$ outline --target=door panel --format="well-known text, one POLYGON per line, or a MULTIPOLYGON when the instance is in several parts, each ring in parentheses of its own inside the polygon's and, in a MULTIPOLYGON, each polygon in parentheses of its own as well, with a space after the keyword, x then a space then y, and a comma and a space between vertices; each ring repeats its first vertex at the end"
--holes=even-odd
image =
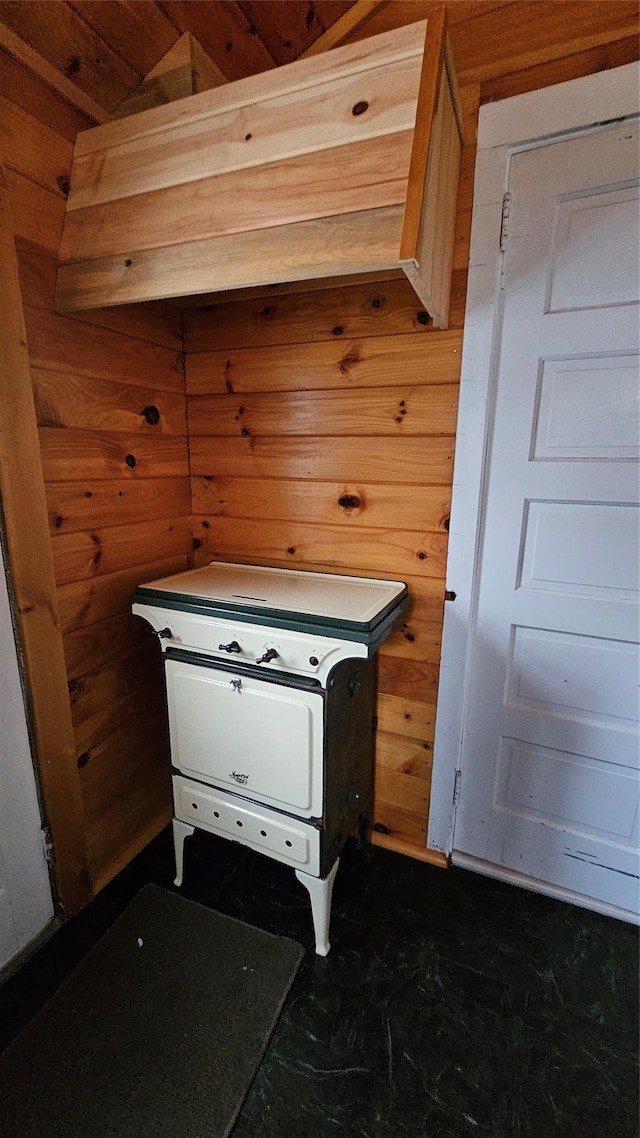
POLYGON ((635 121, 519 153, 511 159, 509 232, 503 272, 504 301, 484 504, 476 621, 472 636, 459 803, 454 840, 456 850, 635 913, 638 903, 638 572, 640 557, 638 494, 638 129, 635 121))
POLYGON ((166 660, 166 673, 172 760, 181 771, 194 777, 305 816, 320 816, 322 812, 322 744, 323 700, 321 695, 260 680, 189 663, 166 660))

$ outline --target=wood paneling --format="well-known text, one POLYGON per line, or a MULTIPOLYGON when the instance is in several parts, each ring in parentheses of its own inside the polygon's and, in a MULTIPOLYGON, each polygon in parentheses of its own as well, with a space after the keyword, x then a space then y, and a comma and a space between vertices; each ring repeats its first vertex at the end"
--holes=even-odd
POLYGON ((32 0, 28 3, 14 3, 9 0, 0 0, 0 20, 25 41, 59 71, 108 110, 113 109, 137 84, 139 77, 132 67, 118 54, 66 3, 50 3, 45 0, 32 0))
POLYGON ((286 354, 276 345, 189 354, 186 360, 187 394, 243 394, 248 392, 338 389, 351 389, 410 385, 422 383, 457 383, 462 345, 462 332, 455 330, 432 339, 428 354, 420 337, 412 335, 336 338, 332 341, 290 345, 286 354))
POLYGON ((194 477, 192 481, 193 513, 218 517, 243 517, 248 519, 302 522, 309 521, 331 525, 339 524, 359 530, 363 526, 383 529, 408 527, 443 532, 450 508, 449 487, 425 486, 421 483, 404 487, 400 496, 395 484, 373 483, 362 485, 353 481, 335 483, 237 478, 206 479, 194 477))
MULTIPOLYGON (((356 532, 352 528, 299 523, 212 518, 196 519, 194 533, 200 541, 203 554, 210 560, 241 560, 249 562, 253 559, 284 565, 301 563, 337 569, 346 566, 366 572, 374 564, 378 572, 391 577, 421 571, 427 576, 441 578, 444 573, 446 553, 446 535, 429 532, 408 531, 397 529, 381 530, 362 527, 356 532)), ((55 557, 57 572, 64 573, 67 565, 55 557)), ((91 549, 88 543, 84 554, 90 561, 91 549)))
POLYGON ((98 529, 118 525, 124 515, 130 523, 142 523, 159 520, 169 515, 173 517, 190 514, 189 482, 187 478, 167 478, 109 481, 92 481, 48 483, 46 489, 47 503, 50 531, 52 535, 91 529, 98 529))
POLYGON ((443 70, 444 22, 441 14, 355 46, 341 47, 255 78, 251 77, 149 110, 86 133, 76 146, 57 289, 58 306, 67 311, 159 297, 238 288, 251 285, 400 268, 406 272, 438 327, 447 327, 454 200, 446 191, 456 176, 460 139, 453 109, 453 64, 443 70))
POLYGON ((328 436, 438 435, 455 433, 457 402, 457 388, 455 384, 438 384, 425 389, 421 387, 365 389, 358 392, 357 408, 350 391, 263 393, 239 397, 233 396, 193 396, 189 401, 189 435, 260 437, 278 435, 285 421, 289 435, 328 436))
POLYGON ((61 251, 62 262, 84 260, 87 250, 96 258, 178 244, 336 215, 361 209, 365 199, 371 209, 402 203, 406 191, 412 132, 407 130, 379 139, 375 148, 367 141, 301 156, 254 166, 249 176, 245 168, 198 179, 187 195, 181 185, 121 198, 86 208, 69 210, 61 251))
POLYGON ((191 31, 206 52, 231 81, 273 68, 275 62, 262 42, 254 32, 251 24, 235 0, 222 4, 194 4, 188 0, 163 0, 160 6, 180 31, 191 31))
POLYGON ((48 539, 43 480, 39 463, 37 434, 8 190, 0 162, 0 328, 0 496, 2 504, 3 534, 20 639, 19 648, 28 689, 28 710, 43 802, 56 853, 56 881, 59 905, 67 916, 77 911, 90 897, 81 804, 74 760, 72 724, 66 690, 62 640, 58 621, 51 551, 48 539))
POLYGON ((136 565, 111 574, 104 574, 94 579, 82 580, 58 587, 57 596, 61 627, 64 633, 93 624, 129 610, 130 598, 135 588, 146 581, 157 580, 163 577, 185 571, 190 567, 190 555, 181 555, 143 565, 136 565))
MULTIPOLYGON (((190 352, 226 351, 237 348, 277 346, 281 353, 283 345, 311 343, 325 340, 343 343, 355 338, 411 333, 426 334, 433 330, 426 312, 416 300, 412 287, 406 279, 394 279, 345 290, 344 286, 305 293, 283 294, 284 286, 271 297, 261 297, 185 311, 185 336, 190 352)), ((197 362, 188 360, 189 374, 197 362)))
POLYGON ((397 438, 379 438, 344 436, 337 441, 330 437, 306 438, 284 436, 275 438, 225 438, 223 444, 218 440, 214 443, 206 437, 190 439, 191 470, 193 475, 272 478, 275 473, 287 479, 375 482, 415 483, 417 478, 440 485, 450 484, 453 470, 454 438, 443 436, 428 438, 404 436, 400 446, 397 438))
MULTIPOLYGON (((173 360, 182 355, 182 325, 180 312, 172 305, 159 302, 132 306, 117 306, 95 310, 87 310, 77 314, 75 319, 114 332, 121 333, 135 340, 148 341, 172 350, 174 354, 173 360)), ((27 297, 30 308, 40 308, 51 314, 54 302, 55 281, 58 265, 57 256, 26 240, 18 238, 16 243, 23 296, 27 297)))
POLYGON ((120 0, 116 3, 105 0, 71 0, 70 5, 105 43, 131 66, 139 78, 146 76, 177 41, 179 34, 174 24, 153 0, 120 0))
POLYGON ((32 375, 38 426, 135 433, 139 431, 147 436, 170 435, 186 435, 185 403, 183 395, 95 377, 65 371, 64 383, 60 383, 60 371, 33 366, 32 375))
MULTIPOLYGON (((56 133, 58 96, 50 95, 53 111, 38 84, 25 85, 15 104, 4 91, 0 66, 3 137, 11 161, 8 177, 17 231, 30 371, 31 427, 24 425, 16 474, 26 460, 30 473, 21 477, 29 500, 18 520, 35 533, 38 503, 29 478, 44 477, 50 538, 45 553, 57 563, 58 597, 48 604, 43 591, 33 603, 34 614, 45 613, 62 629, 66 666, 59 645, 63 685, 45 747, 55 752, 55 763, 41 772, 44 786, 52 771, 65 792, 44 800, 53 834, 57 877, 65 916, 79 906, 165 824, 171 810, 165 717, 159 695, 162 677, 158 647, 148 627, 129 613, 129 595, 140 581, 187 568, 191 564, 192 530, 180 312, 166 304, 64 318, 53 311, 58 229, 70 166, 73 113, 61 116, 62 133, 56 133), (40 443, 40 456, 28 457, 28 429, 40 443), (69 856, 76 868, 76 890, 69 885, 69 856), (66 754, 65 713, 70 727, 66 754)), ((55 650, 41 645, 46 677, 32 687, 36 703, 55 678, 55 650)), ((45 554, 32 554, 33 568, 46 564, 45 554)), ((40 5, 34 5, 34 19, 40 19, 40 5)))
MULTIPOLYGON (((446 4, 452 49, 460 85, 482 82, 568 56, 590 48, 638 34, 638 8, 634 0, 523 0, 498 4, 492 0, 449 0, 446 4)), ((346 39, 352 42, 430 16, 439 0, 390 0, 346 39)))
POLYGON ((0 95, 0 143, 4 156, 5 165, 63 199, 67 172, 70 166, 73 146, 48 126, 23 110, 6 97, 0 95))
POLYGON ((511 72, 483 82, 481 88, 481 102, 486 103, 513 96, 637 61, 640 53, 640 38, 636 34, 628 37, 597 45, 584 51, 554 59, 515 72, 511 72))
POLYGON ((76 481, 84 479, 101 480, 176 477, 188 476, 189 472, 187 438, 145 436, 141 434, 132 436, 120 433, 47 427, 39 430, 41 460, 46 481, 76 481))
POLYGON ((190 545, 191 517, 176 517, 137 523, 128 523, 65 533, 59 533, 53 537, 52 542, 56 580, 58 585, 124 569, 132 564, 143 564, 148 560, 151 550, 158 559, 182 554, 190 545))
POLYGON ((352 6, 352 0, 314 0, 313 4, 291 3, 287 0, 239 0, 239 6, 276 63, 280 65, 294 61, 352 6))
MULTIPOLYGON (((108 130, 79 136, 69 208, 72 212, 119 199, 174 187, 209 179, 256 167, 254 178, 265 164, 297 158, 299 167, 311 162, 326 149, 339 150, 353 143, 362 144, 378 137, 412 131, 420 61, 392 58, 378 66, 381 91, 370 72, 351 74, 347 70, 321 85, 321 101, 318 106, 318 89, 303 82, 277 99, 268 76, 259 81, 260 102, 249 104, 250 90, 242 97, 246 84, 239 84, 181 106, 179 117, 175 107, 143 117, 148 129, 142 131, 139 118, 108 130), (371 101, 371 111, 354 117, 350 109, 360 100, 371 101)), ((247 178, 240 184, 247 191, 247 178)))
POLYGON ((47 82, 0 47, 0 95, 12 101, 16 107, 25 110, 36 118, 39 122, 55 131, 61 138, 73 142, 78 132, 89 128, 93 123, 93 119, 84 114, 57 94, 47 82))
POLYGON ((29 178, 7 167, 6 178, 15 234, 33 241, 48 251, 57 254, 62 236, 65 212, 65 202, 61 196, 51 193, 29 178))
POLYGON ((399 204, 373 210, 296 222, 284 225, 136 251, 130 256, 117 255, 60 265, 57 282, 56 302, 61 310, 67 311, 206 292, 222 282, 229 289, 245 286, 250 280, 259 286, 300 276, 309 278, 367 272, 396 264, 404 209, 399 204))
POLYGON ((197 565, 218 557, 407 579, 415 605, 404 624, 381 649, 378 672, 378 744, 375 819, 375 841, 428 860, 426 830, 444 592, 444 562, 453 452, 454 419, 447 417, 455 402, 460 362, 460 332, 433 332, 419 320, 402 282, 391 281, 381 290, 372 285, 279 296, 273 301, 240 301, 185 314, 192 484, 197 565), (444 428, 450 435, 430 434, 444 428))
POLYGON ((74 372, 92 377, 117 380, 137 386, 150 387, 168 392, 180 393, 185 389, 181 354, 164 348, 152 342, 113 332, 98 326, 90 326, 85 322, 29 306, 28 294, 25 298, 25 319, 31 359, 40 366, 55 370, 64 370, 72 363, 74 372))

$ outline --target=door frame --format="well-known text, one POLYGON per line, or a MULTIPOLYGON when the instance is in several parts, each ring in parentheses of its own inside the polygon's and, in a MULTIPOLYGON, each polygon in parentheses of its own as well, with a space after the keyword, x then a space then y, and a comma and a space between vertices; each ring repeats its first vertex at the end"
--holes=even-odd
POLYGON ((480 107, 473 201, 471 241, 447 569, 447 589, 456 599, 445 606, 427 846, 481 872, 513 881, 518 878, 530 888, 565 898, 567 893, 528 878, 454 852, 454 826, 461 776, 461 751, 468 691, 470 646, 476 619, 488 449, 492 425, 502 316, 501 276, 504 254, 500 247, 508 216, 507 192, 511 157, 516 153, 592 130, 609 122, 638 116, 639 64, 633 63, 480 107))
POLYGON ((67 919, 82 908, 93 896, 88 864, 80 784, 61 629, 57 603, 54 567, 20 284, 8 185, 0 154, 0 328, 0 526, 5 553, 9 593, 13 609, 31 745, 43 819, 52 846, 51 871, 57 916, 67 919))

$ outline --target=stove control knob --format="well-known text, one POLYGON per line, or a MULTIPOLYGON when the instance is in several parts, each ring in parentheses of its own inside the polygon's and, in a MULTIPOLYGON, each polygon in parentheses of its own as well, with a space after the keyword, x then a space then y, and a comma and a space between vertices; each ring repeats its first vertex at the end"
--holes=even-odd
POLYGON ((269 648, 260 658, 255 661, 256 664, 260 664, 265 662, 269 662, 273 660, 278 658, 278 653, 274 648, 269 648))
POLYGON ((172 639, 172 633, 171 629, 167 627, 157 632, 158 639, 172 639))
POLYGON ((220 651, 224 651, 228 653, 236 653, 236 654, 241 652, 241 647, 239 643, 235 640, 234 640, 228 644, 220 644, 218 650, 220 651))
POLYGON ((309 664, 314 667, 318 665, 319 661, 317 657, 312 655, 309 659, 309 664))

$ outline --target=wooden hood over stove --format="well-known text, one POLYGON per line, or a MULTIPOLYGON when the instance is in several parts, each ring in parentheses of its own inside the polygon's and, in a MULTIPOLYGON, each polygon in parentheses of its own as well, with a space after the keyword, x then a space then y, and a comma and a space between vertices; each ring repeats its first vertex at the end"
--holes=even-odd
POLYGON ((66 311, 318 278, 403 270, 437 327, 447 327, 461 137, 453 68, 447 44, 443 9, 426 20, 82 132, 76 141, 56 292, 57 307, 66 311))

